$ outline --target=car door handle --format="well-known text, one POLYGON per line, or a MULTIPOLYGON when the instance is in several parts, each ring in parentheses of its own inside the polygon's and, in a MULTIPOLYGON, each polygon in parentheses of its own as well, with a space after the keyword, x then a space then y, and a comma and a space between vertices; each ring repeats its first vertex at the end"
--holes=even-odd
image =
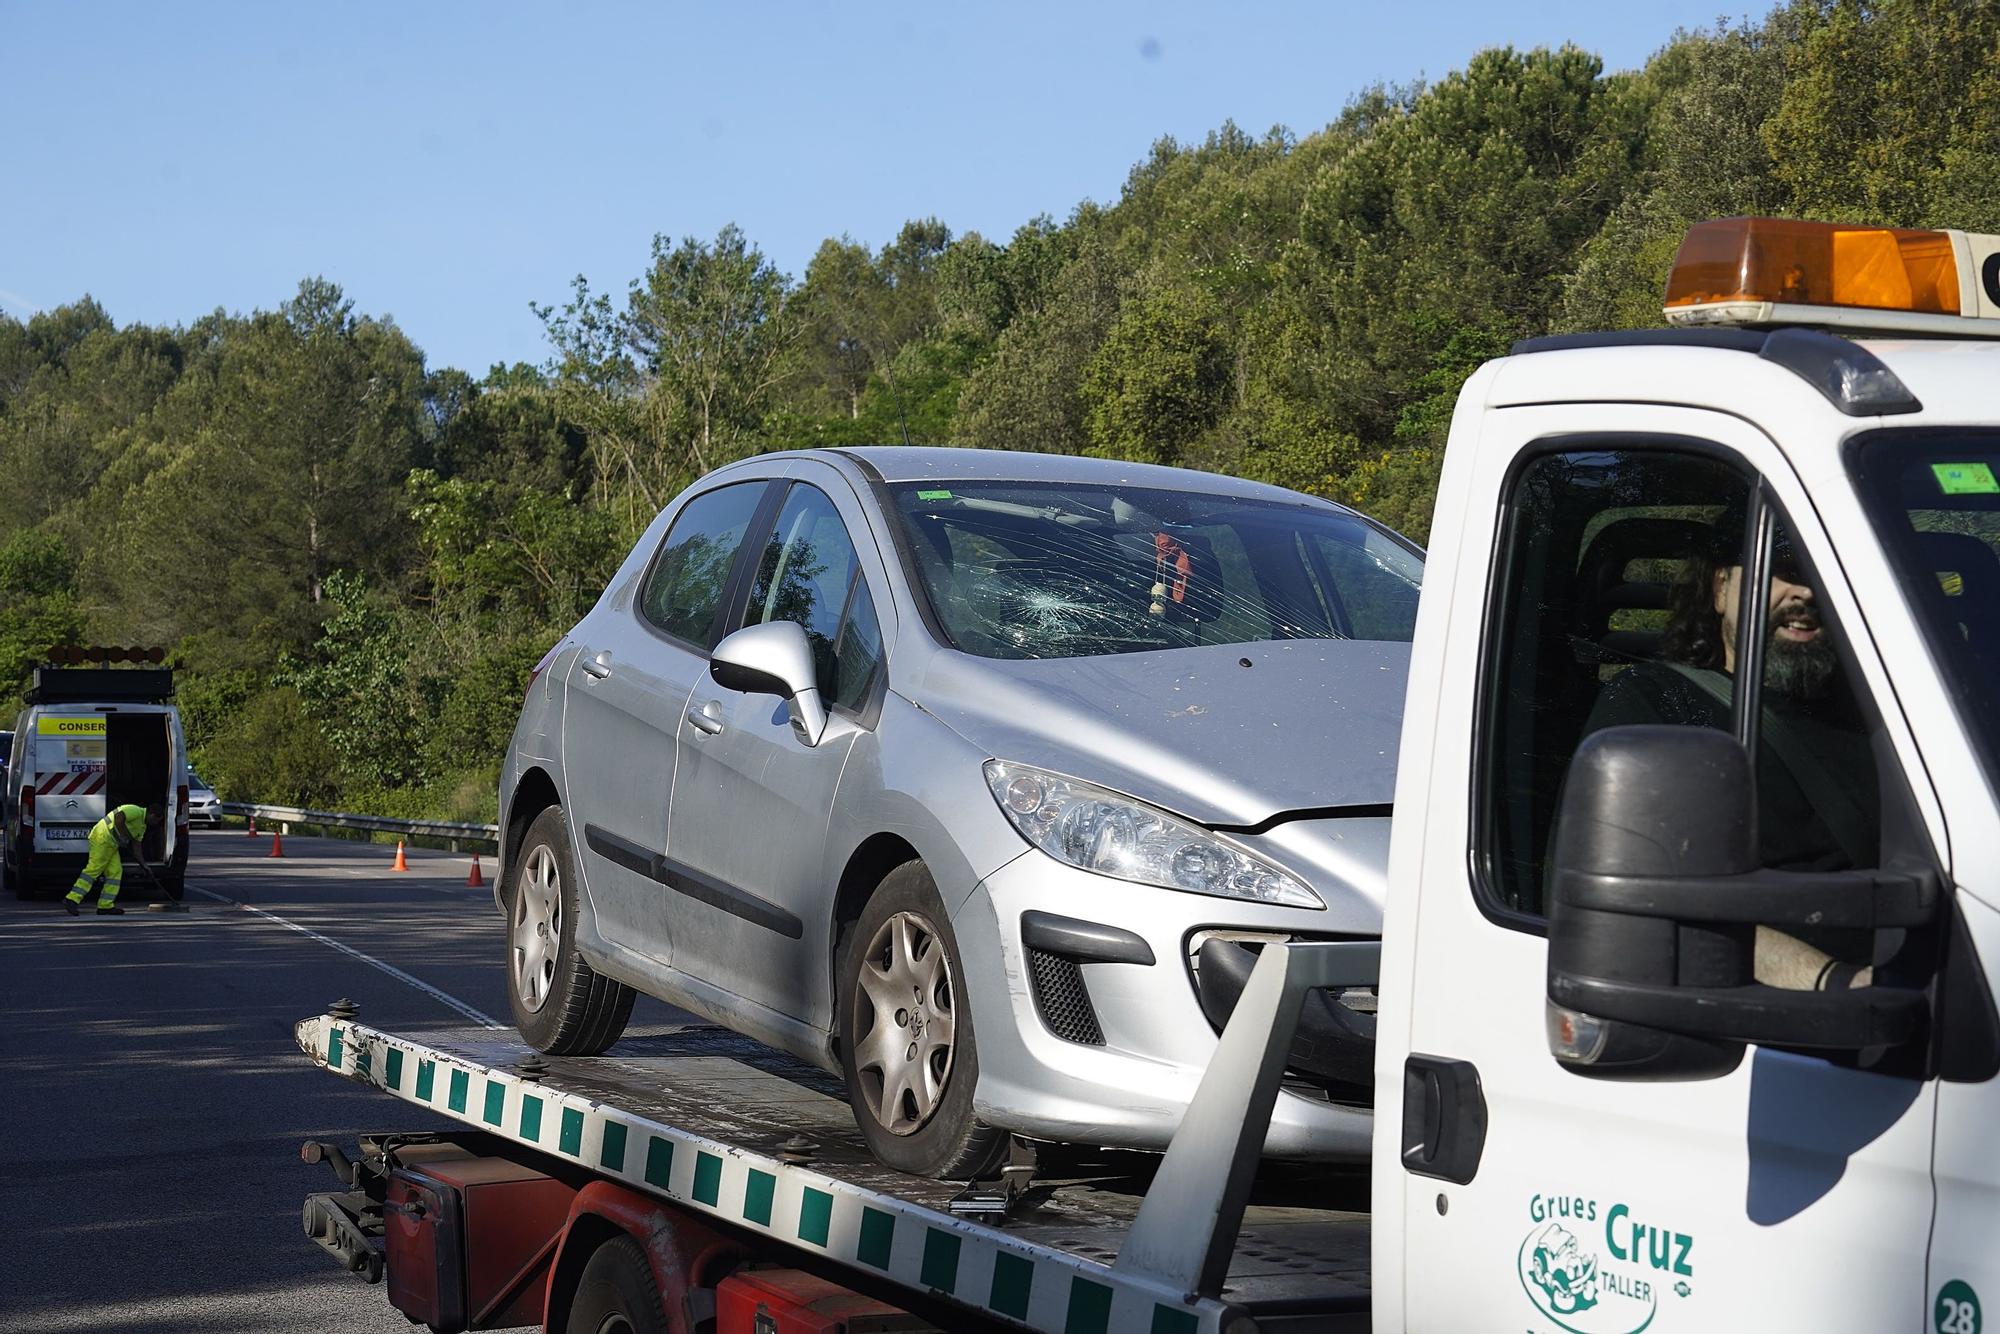
POLYGON ((724 730, 721 707, 718 701, 711 700, 700 706, 689 705, 686 716, 688 720, 697 730, 710 735, 717 734, 724 730))
POLYGON ((604 679, 612 674, 611 654, 609 650, 603 650, 594 655, 581 658, 579 664, 581 668, 588 676, 598 679, 604 679))

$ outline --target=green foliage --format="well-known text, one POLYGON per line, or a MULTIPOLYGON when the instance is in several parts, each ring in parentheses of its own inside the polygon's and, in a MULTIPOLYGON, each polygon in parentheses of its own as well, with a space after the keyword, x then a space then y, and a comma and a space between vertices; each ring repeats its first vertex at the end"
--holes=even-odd
POLYGON ((235 705, 210 738, 191 756, 202 774, 225 800, 244 800, 327 809, 343 797, 337 757, 295 690, 281 685, 253 693, 235 705))
POLYGON ((63 541, 50 532, 24 528, 0 544, 0 718, 11 719, 31 681, 33 667, 53 645, 74 642, 83 632, 83 619, 72 590, 74 561, 63 541))
POLYGON ((1088 365, 1082 388, 1092 455, 1169 465, 1182 462, 1188 448, 1220 418, 1229 388, 1231 349, 1205 293, 1164 291, 1127 305, 1088 365))
POLYGON ((1673 252, 1690 222, 1746 212, 2000 231, 2000 7, 1957 0, 1790 0, 1760 20, 1677 35, 1638 72, 1610 75, 1585 51, 1488 49, 1432 85, 1366 89, 1316 133, 1221 127, 1198 142, 1157 141, 1112 202, 1030 220, 1002 242, 916 218, 878 248, 846 236, 827 240, 795 281, 732 225, 710 239, 657 237, 620 300, 577 280, 561 305, 537 306, 551 349, 545 365, 431 369, 393 322, 359 313, 334 284, 310 278, 277 310, 205 315, 182 328, 120 325, 89 296, 23 322, 0 315, 0 694, 18 695, 48 645, 75 638, 171 645, 180 667, 179 698, 195 759, 226 796, 490 820, 498 765, 531 667, 588 607, 658 510, 708 468, 766 449, 910 442, 1089 454, 1225 471, 1346 501, 1422 541, 1428 533, 1442 447, 1464 378, 1520 336, 1654 323, 1673 252))
POLYGON ((334 756, 345 784, 373 782, 386 787, 404 786, 422 777, 417 744, 425 723, 436 711, 436 681, 416 669, 422 653, 410 626, 391 603, 372 595, 361 577, 338 572, 329 576, 324 589, 329 608, 309 657, 288 663, 275 680, 292 688, 334 756))

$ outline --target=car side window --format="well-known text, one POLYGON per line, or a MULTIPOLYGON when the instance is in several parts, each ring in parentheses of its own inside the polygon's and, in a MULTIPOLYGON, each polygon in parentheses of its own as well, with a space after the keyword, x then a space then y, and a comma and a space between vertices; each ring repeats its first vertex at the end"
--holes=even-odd
MULTIPOLYGON (((1746 626, 1757 621, 1743 566, 1753 505, 1753 478, 1743 469, 1707 453, 1657 448, 1576 450, 1535 456, 1516 472, 1506 499, 1506 530, 1494 570, 1480 732, 1479 864, 1492 906, 1531 918, 1543 915, 1550 837, 1569 760, 1584 737, 1604 727, 1644 723, 1735 729, 1739 655, 1751 652, 1746 626)), ((1815 596, 1813 576, 1774 515, 1756 697, 1741 713, 1756 720, 1759 841, 1765 866, 1791 870, 1864 868, 1879 864, 1878 777, 1851 664, 1815 596)))
POLYGON ((675 518, 642 588, 638 606, 647 620, 671 636, 705 647, 713 647, 715 622, 732 563, 768 484, 762 480, 727 485, 692 498, 675 518))
POLYGON ((829 496, 814 486, 798 482, 787 495, 761 554, 745 611, 744 625, 787 619, 802 626, 813 652, 821 697, 827 704, 859 707, 880 657, 879 627, 851 536, 829 496))

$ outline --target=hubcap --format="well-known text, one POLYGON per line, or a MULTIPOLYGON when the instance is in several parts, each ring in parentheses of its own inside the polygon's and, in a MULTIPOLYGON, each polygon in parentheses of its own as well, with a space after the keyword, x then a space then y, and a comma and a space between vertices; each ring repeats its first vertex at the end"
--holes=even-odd
POLYGON ((928 1121, 942 1098, 952 1069, 955 1029, 953 985, 946 949, 932 926, 919 914, 904 912, 890 917, 870 940, 863 954, 854 999, 856 1030, 855 1068, 865 1105, 883 1127, 900 1136, 914 1133, 928 1121))
POLYGON ((541 843, 531 851, 518 879, 510 937, 513 978, 518 998, 529 1013, 539 1013, 553 988, 561 928, 562 901, 560 876, 552 848, 541 843))

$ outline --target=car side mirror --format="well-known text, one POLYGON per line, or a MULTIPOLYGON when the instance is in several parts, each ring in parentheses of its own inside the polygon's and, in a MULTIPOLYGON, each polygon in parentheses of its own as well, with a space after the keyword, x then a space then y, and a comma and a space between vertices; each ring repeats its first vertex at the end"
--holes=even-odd
POLYGON ((725 637, 711 653, 709 673, 720 687, 741 693, 774 695, 786 700, 794 731, 806 746, 816 746, 824 733, 828 717, 818 691, 817 672, 811 647, 802 627, 791 621, 780 620, 744 627, 725 637))
POLYGON ((1568 769, 1553 840, 1547 988, 1548 1038, 1556 1059, 1576 1072, 1616 1078, 1687 1078, 1724 1073, 1738 1062, 1744 1044, 1845 1051, 1901 1046, 1924 1039, 1930 1007, 1924 991, 1883 985, 1825 992, 1787 990, 1755 982, 1756 929, 1813 926, 1872 929, 1934 925, 1943 909, 1936 877, 1873 871, 1787 872, 1760 867, 1755 778, 1746 753, 1730 734, 1706 728, 1642 725, 1604 729, 1583 740, 1568 769))

